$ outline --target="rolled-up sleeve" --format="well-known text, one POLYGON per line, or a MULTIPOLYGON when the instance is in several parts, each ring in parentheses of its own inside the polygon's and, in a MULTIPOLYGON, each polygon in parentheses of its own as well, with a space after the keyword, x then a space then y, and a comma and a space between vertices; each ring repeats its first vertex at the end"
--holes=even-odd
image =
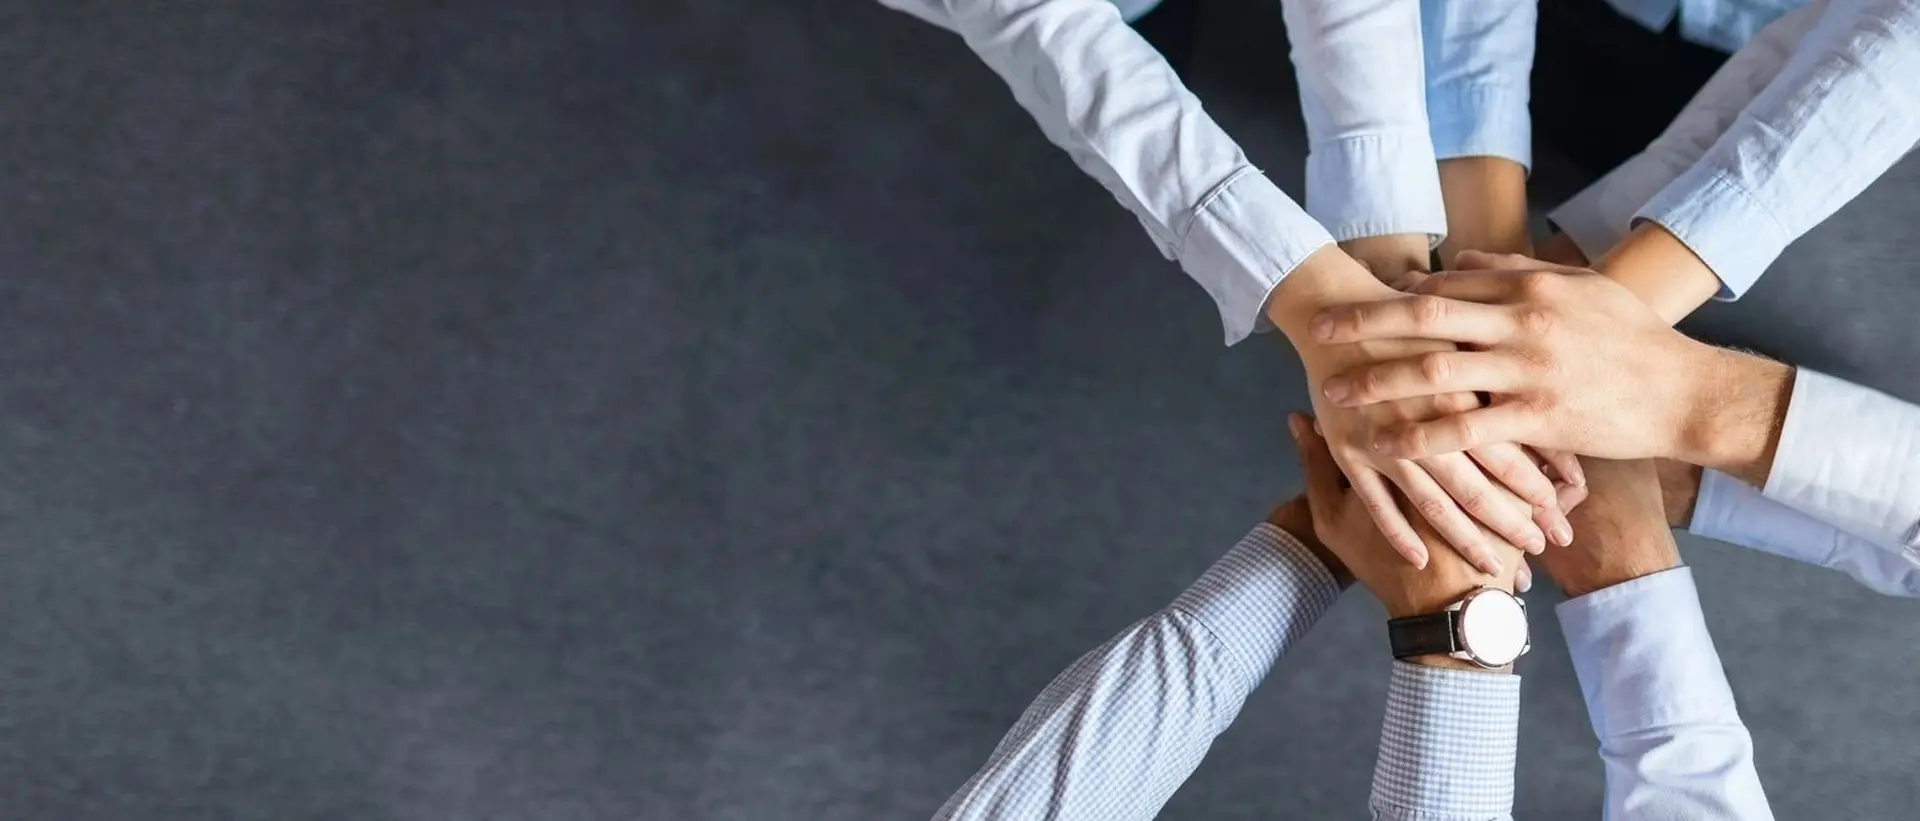
POLYGON ((1425 95, 1433 151, 1438 160, 1475 156, 1500 157, 1531 168, 1531 127, 1529 93, 1537 25, 1537 0, 1420 0, 1425 74, 1425 95))
POLYGON ((1913 147, 1920 134, 1920 33, 1920 3, 1913 0, 1832 0, 1778 73, 1698 161, 1653 196, 1635 215, 1663 226, 1702 259, 1722 281, 1724 297, 1737 298, 1757 280, 1786 247, 1860 193, 1913 147))
MULTIPOLYGON (((1769 25, 1726 62, 1695 95, 1672 123, 1644 149, 1549 213, 1549 222, 1569 237, 1590 261, 1598 261, 1628 233, 1637 212, 1699 162, 1785 65, 1809 29, 1826 9, 1827 0, 1814 1, 1769 25)), ((1723 286, 1720 298, 1733 298, 1734 292, 1723 286)))
POLYGON ((1266 300, 1278 283, 1318 248, 1333 241, 1327 231, 1250 164, 1240 147, 1211 119, 1162 57, 1128 26, 1108 0, 880 0, 884 4, 959 33, 972 50, 999 75, 1048 137, 1137 217, 1163 255, 1174 260, 1216 300, 1229 345, 1257 331, 1266 300))
POLYGON ((1306 209, 1339 241, 1394 234, 1425 234, 1436 244, 1447 229, 1424 97, 1420 0, 1283 0, 1282 5, 1309 144, 1306 172, 1306 209))

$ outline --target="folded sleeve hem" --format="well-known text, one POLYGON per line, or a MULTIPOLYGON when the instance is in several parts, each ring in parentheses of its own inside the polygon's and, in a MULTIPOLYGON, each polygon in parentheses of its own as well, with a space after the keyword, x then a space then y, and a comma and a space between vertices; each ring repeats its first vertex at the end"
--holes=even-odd
POLYGON ((1336 241, 1402 233, 1425 233, 1435 244, 1446 233, 1446 221, 1432 142, 1426 130, 1409 126, 1321 142, 1311 147, 1306 168, 1306 211, 1321 223, 1336 241))
POLYGON ((1634 216, 1634 220, 1649 220, 1662 226, 1702 259, 1721 281, 1719 299, 1735 300, 1751 287, 1794 238, 1769 209, 1742 186, 1710 166, 1696 165, 1680 175, 1653 197, 1634 216))
POLYGON ((1430 137, 1435 158, 1441 160, 1478 156, 1501 157, 1531 170, 1531 118, 1529 112, 1529 93, 1527 89, 1481 84, 1458 84, 1428 88, 1427 93, 1430 137))
POLYGON ((1335 241, 1327 231, 1257 169, 1249 167, 1234 175, 1202 201, 1181 238, 1176 255, 1184 271, 1207 291, 1219 309, 1228 346, 1236 343, 1262 328, 1262 311, 1273 289, 1316 250, 1335 241))

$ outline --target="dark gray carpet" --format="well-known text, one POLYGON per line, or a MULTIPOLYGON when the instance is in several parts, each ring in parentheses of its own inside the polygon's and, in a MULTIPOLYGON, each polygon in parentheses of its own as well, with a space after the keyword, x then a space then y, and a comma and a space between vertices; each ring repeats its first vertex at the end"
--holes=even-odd
MULTIPOLYGON (((1155 254, 1131 218, 1041 139, 994 77, 949 36, 862 2, 746 2, 437 3, 6 3, 0 13, 0 778, 0 819, 864 819, 925 817, 971 772, 1031 697, 1074 656, 1166 601, 1297 483, 1280 415, 1304 404, 1297 367, 1271 338, 1225 350, 1205 295, 1155 254)), ((1908 817, 1919 763, 1912 604, 1870 597, 1838 577, 1715 545, 1688 544, 1780 818, 1908 817)), ((1375 605, 1355 594, 1279 670, 1168 811, 1179 819, 1361 817, 1385 680, 1375 605)), ((1793 253, 1751 302, 1709 314, 1705 331, 1920 396, 1908 238, 1919 210, 1911 165, 1793 253)), ((1207 101, 1284 185, 1298 191, 1298 122, 1274 8, 1242 2, 1209 17, 1198 82, 1207 101)), ((1543 640, 1528 665, 1518 813, 1525 818, 1594 817, 1601 774, 1563 649, 1542 617, 1543 640)))

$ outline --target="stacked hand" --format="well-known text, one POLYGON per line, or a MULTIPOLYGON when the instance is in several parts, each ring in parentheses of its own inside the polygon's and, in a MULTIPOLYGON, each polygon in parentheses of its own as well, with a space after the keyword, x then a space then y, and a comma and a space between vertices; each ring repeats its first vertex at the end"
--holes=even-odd
POLYGON ((1373 449, 1387 456, 1418 459, 1505 441, 1620 460, 1678 453, 1695 369, 1679 367, 1711 351, 1676 332, 1622 286, 1591 272, 1514 256, 1498 257, 1467 252, 1459 260, 1466 270, 1433 276, 1418 285, 1414 297, 1335 308, 1317 317, 1312 327, 1315 338, 1328 344, 1354 344, 1414 338, 1454 342, 1460 349, 1435 351, 1349 369, 1322 382, 1319 400, 1344 409, 1468 391, 1492 394, 1492 404, 1430 420, 1375 424, 1367 437, 1373 449))

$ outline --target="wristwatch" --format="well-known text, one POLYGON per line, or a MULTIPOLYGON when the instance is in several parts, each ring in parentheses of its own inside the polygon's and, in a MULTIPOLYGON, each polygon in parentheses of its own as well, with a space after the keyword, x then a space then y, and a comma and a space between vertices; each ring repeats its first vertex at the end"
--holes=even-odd
POLYGON ((1507 666, 1530 650, 1530 637, 1525 602, 1511 593, 1494 587, 1479 587, 1439 612, 1389 620, 1388 631, 1393 654, 1396 659, 1427 655, 1448 655, 1488 669, 1507 666))

